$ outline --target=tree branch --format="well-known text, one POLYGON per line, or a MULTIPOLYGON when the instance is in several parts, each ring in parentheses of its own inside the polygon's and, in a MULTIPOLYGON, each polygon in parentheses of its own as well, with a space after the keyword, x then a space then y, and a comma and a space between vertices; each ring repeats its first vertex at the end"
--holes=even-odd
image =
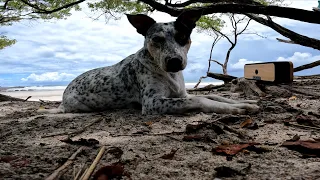
POLYGON ((42 9, 38 6, 35 4, 33 4, 29 2, 26 0, 20 0, 20 1, 29 6, 37 10, 32 12, 34 13, 45 14, 49 14, 60 11, 60 10, 64 9, 69 8, 80 3, 84 2, 86 0, 79 0, 65 5, 55 9, 51 10, 42 9))
POLYGON ((308 64, 302 65, 295 68, 294 67, 294 72, 302 71, 303 70, 312 68, 320 65, 320 60, 313 62, 308 64))
POLYGON ((269 16, 269 20, 259 17, 255 15, 250 14, 246 14, 248 17, 254 20, 259 23, 269 27, 273 29, 282 35, 288 38, 294 42, 303 46, 312 47, 312 48, 320 50, 320 40, 319 40, 302 35, 285 28, 278 24, 272 21, 270 17, 269 16))
POLYGON ((291 44, 298 44, 294 42, 295 41, 282 39, 279 38, 275 38, 280 42, 291 44))
MULTIPOLYGON (((202 7, 198 7, 188 8, 188 11, 194 11, 202 13, 202 15, 206 15, 216 13, 228 13, 243 14, 247 13, 260 14, 274 16, 291 19, 311 23, 320 24, 319 12, 311 11, 300 9, 287 7, 271 6, 260 5, 246 4, 241 4, 232 2, 218 3, 202 7)), ((167 13, 175 17, 179 16, 186 9, 179 9, 168 6, 160 3, 154 0, 139 0, 159 11, 167 13)))

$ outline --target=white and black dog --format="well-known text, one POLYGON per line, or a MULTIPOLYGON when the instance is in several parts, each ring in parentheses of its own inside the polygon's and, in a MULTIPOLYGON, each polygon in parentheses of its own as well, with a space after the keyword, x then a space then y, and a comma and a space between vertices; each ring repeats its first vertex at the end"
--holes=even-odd
POLYGON ((257 112, 260 107, 256 105, 257 101, 249 100, 237 101, 225 98, 215 95, 190 95, 186 93, 184 78, 182 72, 185 68, 187 64, 187 54, 191 44, 190 35, 201 15, 201 14, 190 11, 186 11, 179 16, 174 22, 164 23, 156 23, 153 19, 146 15, 139 14, 135 15, 126 15, 129 21, 145 39, 143 47, 137 52, 129 56, 115 65, 111 66, 94 69, 81 74, 70 83, 64 92, 62 103, 57 109, 45 110, 39 110, 40 112, 63 113, 93 112, 102 111, 109 109, 129 108, 137 104, 142 107, 142 114, 178 114, 190 112, 196 112, 234 114, 241 114, 257 112))

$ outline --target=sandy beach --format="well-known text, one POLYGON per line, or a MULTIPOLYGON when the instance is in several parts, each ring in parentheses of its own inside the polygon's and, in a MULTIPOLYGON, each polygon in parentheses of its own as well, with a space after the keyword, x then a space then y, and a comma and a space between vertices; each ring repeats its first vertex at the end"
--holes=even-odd
MULTIPOLYGON (((261 111, 257 114, 239 115, 232 115, 201 113, 190 113, 178 116, 168 115, 155 115, 141 116, 141 110, 126 109, 122 110, 109 110, 105 112, 95 113, 40 114, 35 111, 41 107, 54 108, 59 106, 59 102, 20 101, 12 102, 0 102, 0 179, 44 179, 64 164, 70 156, 80 148, 83 148, 81 152, 70 166, 66 168, 60 179, 72 179, 82 166, 89 167, 103 145, 106 149, 94 173, 102 167, 116 163, 120 164, 128 176, 134 180, 168 179, 183 180, 199 179, 203 180, 216 178, 223 179, 320 179, 320 158, 319 147, 315 144, 320 143, 320 108, 319 96, 315 92, 313 96, 293 93, 285 96, 271 95, 263 98, 255 97, 249 98, 260 100, 261 111), (315 150, 301 149, 297 151, 282 145, 290 139, 315 142, 313 146, 315 150), (307 125, 312 128, 288 125, 300 123, 305 126, 307 125), (230 149, 218 153, 216 149, 223 148, 230 149), (246 126, 242 125, 249 119, 251 123, 246 126)), ((56 91, 41 91, 6 92, 6 94, 22 98, 33 95, 33 99, 54 100, 61 98, 62 90, 56 91)), ((213 91, 195 92, 193 94, 215 94, 234 99, 249 99, 241 94, 218 90, 213 91)), ((320 82, 306 80, 303 87, 316 89, 320 87, 320 82)), ((130 179, 124 175, 122 179, 130 179)))
MULTIPOLYGON (((56 86, 58 87, 52 86, 54 87, 31 87, 15 88, 11 88, 7 89, 4 91, 0 91, 0 93, 6 95, 18 98, 25 99, 30 96, 33 96, 28 100, 31 101, 39 101, 39 99, 47 101, 62 101, 62 97, 65 87, 63 86, 56 86)), ((218 85, 222 84, 222 82, 203 82, 205 83, 201 83, 198 87, 203 87, 209 85, 209 84, 218 85)), ((194 87, 196 83, 186 83, 186 88, 192 88, 194 87)))
POLYGON ((21 91, 5 92, 1 92, 1 94, 2 94, 18 98, 25 99, 30 96, 33 96, 28 100, 33 101, 39 101, 39 99, 43 100, 52 101, 61 101, 64 90, 46 90, 48 91, 42 90, 44 91, 21 91))

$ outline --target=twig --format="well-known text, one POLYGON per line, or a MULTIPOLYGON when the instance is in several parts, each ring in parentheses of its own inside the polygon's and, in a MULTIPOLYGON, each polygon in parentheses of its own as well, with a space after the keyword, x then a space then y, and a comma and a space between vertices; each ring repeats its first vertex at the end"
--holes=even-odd
POLYGON ((83 171, 84 169, 85 171, 85 164, 82 164, 82 165, 79 170, 74 179, 74 180, 78 180, 80 176, 83 171))
POLYGON ((66 170, 67 167, 71 165, 74 161, 76 157, 79 153, 81 153, 84 148, 85 147, 80 147, 76 152, 72 154, 64 164, 56 170, 48 177, 47 176, 46 180, 55 180, 60 178, 60 176, 64 174, 66 170))
POLYGON ((290 126, 294 126, 302 128, 311 129, 317 130, 320 131, 320 128, 319 127, 315 127, 303 125, 291 123, 289 122, 285 122, 285 125, 290 126))
POLYGON ((29 101, 27 100, 29 99, 33 96, 28 96, 23 102, 29 101))
POLYGON ((81 176, 79 180, 83 180, 84 177, 87 172, 88 172, 89 168, 86 168, 86 170, 84 172, 81 176))
POLYGON ((41 136, 41 138, 54 137, 54 136, 65 135, 76 135, 81 133, 85 131, 86 129, 94 124, 99 122, 103 120, 103 118, 99 118, 97 119, 84 127, 80 129, 73 132, 62 132, 50 134, 41 136))
POLYGON ((178 132, 180 131, 176 132, 174 131, 172 132, 165 133, 151 134, 124 134, 114 135, 110 135, 113 137, 128 136, 161 136, 176 135, 180 135, 186 132, 178 132))
POLYGON ((99 152, 95 159, 91 165, 88 170, 85 174, 82 180, 88 180, 95 169, 101 158, 105 151, 105 146, 102 146, 102 147, 99 152))

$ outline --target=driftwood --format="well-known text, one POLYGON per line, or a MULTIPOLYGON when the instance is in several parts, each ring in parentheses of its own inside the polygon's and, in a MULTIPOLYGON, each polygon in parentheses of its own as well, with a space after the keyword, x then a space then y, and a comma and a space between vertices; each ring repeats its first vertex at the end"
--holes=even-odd
POLYGON ((232 76, 223 74, 215 73, 208 72, 207 75, 209 77, 220 80, 224 81, 226 83, 230 82, 235 79, 237 79, 237 77, 232 76))
POLYGON ((210 91, 216 89, 222 88, 227 86, 230 84, 215 85, 210 84, 201 88, 197 88, 187 89, 188 92, 201 91, 210 91))
POLYGON ((17 98, 16 98, 9 96, 1 94, 0 95, 0 102, 7 101, 25 101, 23 99, 17 98))
POLYGON ((239 79, 235 79, 232 81, 230 91, 233 92, 237 92, 241 91, 242 92, 247 96, 258 96, 262 97, 266 95, 257 85, 255 80, 248 80, 244 78, 237 78, 239 79))

